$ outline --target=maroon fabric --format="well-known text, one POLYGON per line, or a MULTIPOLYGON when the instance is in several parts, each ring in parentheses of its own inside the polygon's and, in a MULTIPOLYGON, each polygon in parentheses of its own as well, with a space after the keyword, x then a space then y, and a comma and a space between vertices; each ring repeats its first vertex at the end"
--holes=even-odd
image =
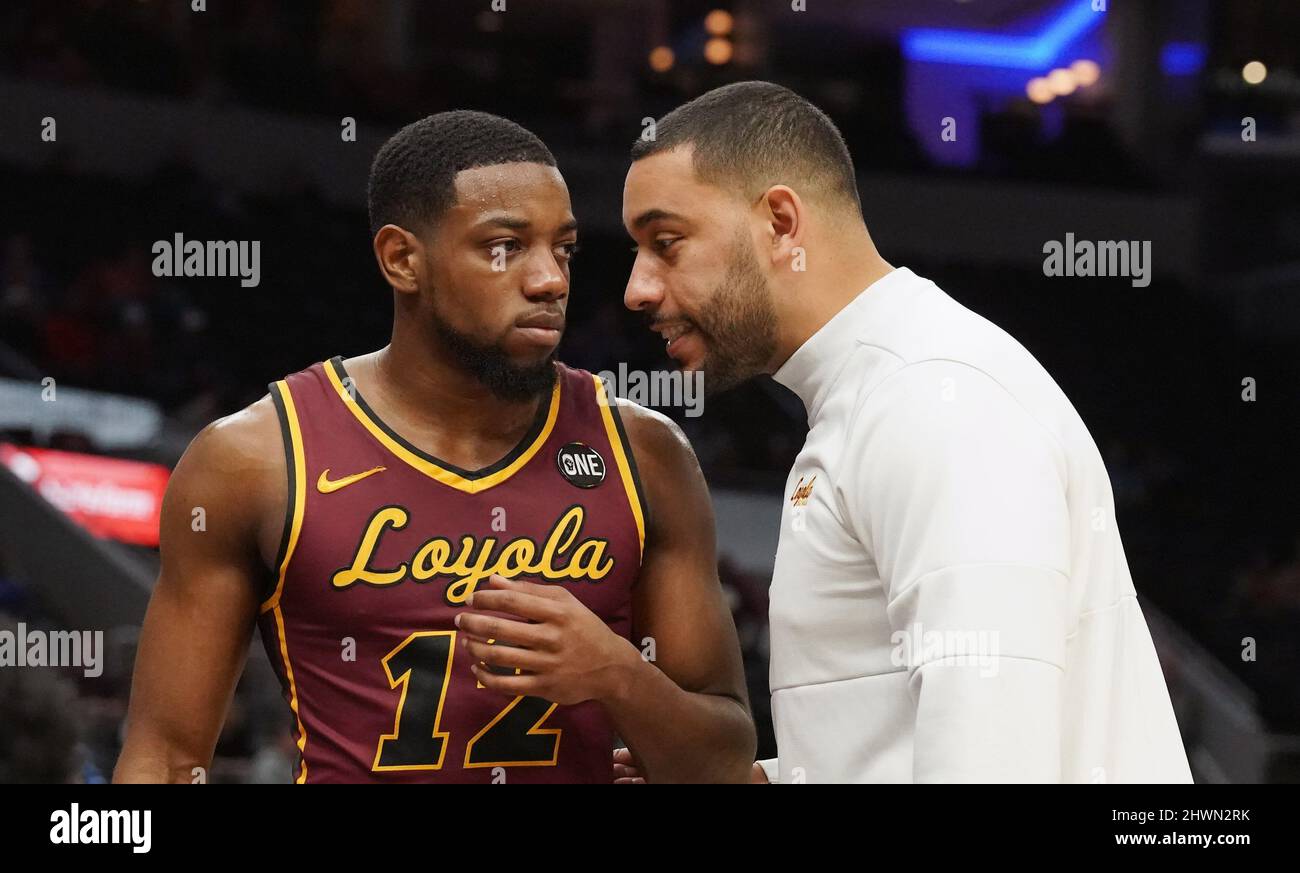
MULTIPOLYGON (((354 416, 325 374, 326 362, 287 378, 302 435, 306 496, 303 522, 275 609, 266 608, 259 621, 267 652, 290 696, 280 631, 292 676, 302 734, 295 724, 308 782, 406 782, 487 783, 610 782, 613 733, 603 707, 593 702, 557 708, 536 725, 550 704, 527 698, 512 699, 478 687, 452 619, 463 606, 448 597, 465 591, 461 574, 415 578, 435 567, 416 557, 433 537, 447 540, 442 548, 449 567, 470 537, 469 567, 487 543, 489 563, 521 537, 532 541, 537 556, 561 520, 576 506, 582 514, 577 536, 569 536, 575 517, 557 539, 552 565, 562 571, 582 552, 588 566, 606 568, 603 577, 558 580, 617 633, 627 638, 631 625, 631 592, 641 560, 638 528, 602 416, 591 374, 559 365, 560 403, 556 423, 538 453, 505 480, 473 495, 433 479, 392 452, 354 416), (357 580, 338 588, 335 575, 352 567, 372 518, 392 506, 407 514, 405 525, 385 524, 366 568, 401 576, 389 585, 357 580), (604 479, 590 489, 576 486, 560 472, 556 454, 573 442, 597 450, 605 464, 604 479), (327 494, 317 490, 318 477, 328 468, 331 482, 380 466, 387 468, 327 494), (381 738, 393 736, 400 701, 402 725, 374 769, 381 738), (473 764, 466 767, 467 745, 476 737, 473 764), (398 685, 392 686, 383 660, 391 655, 389 668, 398 685), (450 651, 450 670, 440 673, 450 651), (345 660, 353 643, 355 660, 345 660)), ((519 573, 514 578, 545 582, 538 574, 519 573)), ((520 448, 534 442, 532 430, 520 448)), ((302 760, 293 775, 302 780, 302 760)))

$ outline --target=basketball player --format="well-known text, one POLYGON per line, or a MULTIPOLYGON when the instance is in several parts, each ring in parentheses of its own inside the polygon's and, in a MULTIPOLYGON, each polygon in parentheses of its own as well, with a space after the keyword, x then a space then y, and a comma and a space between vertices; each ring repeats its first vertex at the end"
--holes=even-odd
MULTIPOLYGON (((1134 591, 1115 521, 1112 492, 1101 456, 1082 421, 1052 378, 1017 341, 906 268, 894 268, 879 255, 864 223, 851 158, 837 129, 823 113, 785 87, 752 81, 716 89, 676 109, 658 123, 655 139, 636 143, 624 190, 623 219, 639 248, 624 298, 667 340, 667 353, 688 370, 703 370, 706 391, 717 391, 764 372, 800 396, 807 410, 810 432, 788 478, 770 602, 770 685, 779 758, 756 765, 754 779, 785 782, 1190 781, 1188 764, 1158 660, 1134 591)), ((632 781, 636 771, 624 755, 619 776, 632 781)))
POLYGON ((615 733, 626 742, 650 781, 746 781, 755 748, 736 635, 717 580, 710 501, 690 446, 668 419, 629 404, 611 403, 598 379, 554 361, 564 324, 576 227, 566 186, 543 142, 520 126, 489 114, 457 111, 435 115, 404 128, 383 146, 370 169, 369 204, 375 256, 396 304, 391 345, 356 358, 335 357, 272 384, 269 396, 203 430, 180 461, 164 501, 161 574, 144 623, 117 781, 195 781, 208 766, 255 625, 283 683, 298 753, 295 782, 609 782, 615 733))

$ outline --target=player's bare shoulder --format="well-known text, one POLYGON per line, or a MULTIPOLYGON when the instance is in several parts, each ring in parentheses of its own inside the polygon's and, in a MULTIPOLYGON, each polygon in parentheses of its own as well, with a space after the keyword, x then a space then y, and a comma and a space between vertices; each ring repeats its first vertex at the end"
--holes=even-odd
POLYGON ((279 419, 269 394, 241 410, 211 422, 195 436, 174 471, 163 505, 163 547, 166 551, 168 528, 181 524, 191 527, 200 522, 218 536, 213 539, 252 545, 268 565, 273 561, 279 544, 288 490, 284 446, 279 419))
POLYGON ((698 469, 698 465, 691 444, 682 429, 670 418, 656 411, 622 398, 615 398, 619 414, 640 465, 645 458, 646 463, 686 463, 698 469))
POLYGON ((618 411, 633 451, 654 526, 667 510, 655 508, 669 506, 686 507, 711 513, 711 505, 702 472, 690 442, 678 424, 663 414, 622 398, 616 398, 618 411))
POLYGON ((256 486, 265 478, 278 472, 281 486, 286 475, 283 445, 278 417, 269 394, 239 411, 211 422, 196 435, 177 466, 176 475, 200 479, 217 474, 220 479, 256 486))

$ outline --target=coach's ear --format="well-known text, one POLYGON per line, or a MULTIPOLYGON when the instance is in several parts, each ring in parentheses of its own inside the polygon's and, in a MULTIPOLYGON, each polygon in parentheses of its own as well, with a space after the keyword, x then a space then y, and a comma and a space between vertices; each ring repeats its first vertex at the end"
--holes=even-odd
POLYGON ((403 293, 416 293, 419 289, 419 276, 422 266, 423 247, 415 236, 399 226, 388 224, 379 229, 373 240, 373 248, 381 273, 394 290, 403 293))
POLYGON ((796 249, 803 245, 806 226, 806 206, 794 190, 784 185, 775 185, 768 189, 761 200, 759 208, 765 210, 762 217, 769 235, 770 255, 773 265, 788 263, 796 254, 796 249))

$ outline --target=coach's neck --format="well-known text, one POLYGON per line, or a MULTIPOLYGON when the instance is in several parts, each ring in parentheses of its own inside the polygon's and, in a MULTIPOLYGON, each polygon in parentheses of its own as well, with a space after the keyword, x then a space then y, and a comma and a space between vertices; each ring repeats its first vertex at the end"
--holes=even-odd
POLYGON ((777 325, 775 354, 767 369, 768 374, 775 373, 791 355, 867 288, 891 272, 895 268, 883 259, 877 250, 865 225, 860 222, 836 225, 832 222, 812 223, 803 246, 805 253, 805 270, 796 270, 790 263, 777 270, 774 285, 777 325))

